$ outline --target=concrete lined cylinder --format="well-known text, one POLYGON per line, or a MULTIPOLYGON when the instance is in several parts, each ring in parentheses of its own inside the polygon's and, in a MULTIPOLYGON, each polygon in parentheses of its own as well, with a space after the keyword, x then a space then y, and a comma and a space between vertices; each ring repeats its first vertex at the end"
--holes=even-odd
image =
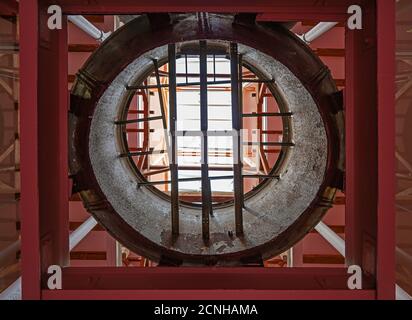
POLYGON ((209 14, 205 16, 187 14, 183 15, 161 15, 162 19, 144 15, 133 20, 117 31, 93 54, 78 74, 72 90, 70 130, 70 168, 75 190, 80 192, 84 205, 107 230, 124 245, 142 255, 156 261, 166 261, 170 264, 236 265, 268 258, 289 249, 315 226, 330 207, 344 170, 343 155, 343 117, 334 98, 337 90, 329 71, 305 44, 284 27, 273 24, 263 25, 231 15, 209 14), (236 42, 243 60, 266 78, 275 80, 276 89, 284 101, 283 111, 293 113, 293 119, 290 123, 291 137, 295 145, 276 172, 280 179, 272 179, 246 200, 243 215, 244 234, 238 238, 235 234, 234 205, 216 208, 210 219, 210 240, 206 244, 202 237, 201 208, 180 205, 179 236, 171 236, 171 203, 148 188, 138 187, 139 181, 127 159, 119 157, 122 147, 122 134, 115 122, 123 114, 130 94, 125 85, 140 84, 151 71, 152 59, 167 60, 167 44, 176 43, 177 54, 185 45, 204 39, 215 48, 225 51, 230 42, 236 42))

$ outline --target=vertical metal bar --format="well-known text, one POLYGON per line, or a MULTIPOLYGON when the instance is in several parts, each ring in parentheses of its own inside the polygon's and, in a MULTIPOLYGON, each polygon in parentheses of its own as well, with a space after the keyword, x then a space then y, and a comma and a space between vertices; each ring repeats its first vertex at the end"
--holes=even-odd
MULTIPOLYGON (((160 78, 160 76, 158 62, 156 59, 153 59, 153 62, 155 69, 156 84, 158 92, 160 108, 161 112, 162 119, 162 123, 165 131, 167 128, 166 112, 163 98, 162 89, 160 78)), ((169 146, 168 137, 165 135, 166 148, 169 149, 169 146)), ((175 82, 174 82, 176 85, 176 71, 175 74, 174 78, 175 82)), ((169 81, 170 83, 170 79, 169 78, 169 81)), ((171 90, 171 88, 168 89, 171 90)), ((170 78, 170 74, 169 77, 170 78)))
POLYGON ((239 236, 243 234, 243 191, 242 168, 242 160, 241 162, 242 148, 241 139, 240 135, 242 127, 242 109, 240 96, 242 91, 241 88, 241 81, 239 81, 239 63, 238 48, 236 43, 231 43, 230 46, 231 80, 231 91, 232 113, 232 128, 235 133, 233 139, 233 163, 234 185, 235 224, 236 234, 239 236))
POLYGON ((186 85, 188 82, 188 63, 187 54, 185 54, 185 75, 186 85))
POLYGON ((169 44, 168 48, 169 66, 169 118, 170 126, 171 148, 170 170, 171 178, 171 207, 172 229, 172 235, 179 235, 179 205, 178 198, 179 194, 178 187, 178 167, 176 149, 176 131, 177 109, 176 82, 176 51, 175 44, 169 44))
MULTIPOLYGON (((68 53, 68 24, 67 19, 63 19, 62 24, 62 29, 53 33, 58 37, 54 47, 58 49, 58 54, 54 56, 55 63, 58 67, 54 71, 58 70, 57 80, 58 92, 57 100, 59 104, 57 117, 58 125, 58 152, 59 156, 58 163, 58 170, 56 175, 58 180, 58 205, 50 210, 50 216, 57 216, 57 220, 52 229, 57 234, 56 241, 56 245, 54 249, 56 253, 54 262, 58 262, 61 267, 69 265, 70 259, 68 242, 69 238, 68 230, 69 228, 69 187, 67 173, 69 170, 67 161, 68 157, 68 140, 68 109, 69 95, 67 89, 68 82, 67 78, 68 70, 68 63, 67 59, 68 53)), ((50 99, 50 95, 45 94, 45 99, 50 99)), ((50 142, 46 147, 50 150, 50 142)), ((51 173, 50 168, 45 171, 51 173)))
POLYGON ((213 78, 214 80, 212 81, 216 81, 216 56, 217 55, 213 54, 213 76, 214 74, 213 78))
POLYGON ((395 297, 395 252, 396 236, 395 232, 396 228, 395 218, 396 216, 394 207, 396 186, 395 181, 395 171, 396 165, 394 152, 395 148, 395 82, 394 82, 396 66, 395 62, 396 26, 396 3, 392 1, 377 0, 377 7, 377 44, 377 79, 378 111, 377 115, 378 129, 378 182, 377 235, 377 254, 376 258, 377 264, 376 272, 377 284, 377 298, 380 300, 393 300, 395 297))
MULTIPOLYGON (((263 113, 264 94, 265 94, 266 89, 266 85, 262 83, 261 83, 259 84, 258 85, 258 98, 257 109, 257 113, 263 113)), ((259 155, 265 174, 268 174, 270 170, 269 164, 265 153, 263 145, 260 145, 258 151, 259 149, 259 155)), ((259 142, 263 141, 262 129, 263 131, 263 121, 264 121, 262 117, 256 117, 257 123, 257 130, 259 130, 259 142)), ((264 111, 267 112, 267 110, 264 111)))
MULTIPOLYGON (((149 147, 150 123, 149 121, 145 121, 144 123, 143 121, 143 136, 142 151, 147 151, 149 147)), ((143 113, 143 118, 149 118, 149 108, 148 95, 147 95, 145 90, 140 91, 142 95, 143 113)), ((148 169, 147 166, 149 162, 148 161, 148 156, 144 156, 138 159, 138 167, 142 169, 148 169)), ((140 144, 140 140, 139 138, 139 142, 140 144)))
MULTIPOLYGON (((155 68, 156 83, 157 89, 157 93, 159 97, 159 99, 160 111, 162 115, 162 119, 163 129, 165 133, 164 135, 166 147, 166 150, 169 150, 170 144, 168 135, 166 134, 167 130, 166 110, 163 98, 162 85, 160 81, 159 65, 156 59, 153 59, 153 63, 155 68)), ((171 163, 175 163, 174 162, 169 159, 170 164, 171 163)), ((176 67, 176 59, 174 59, 175 63, 175 69, 176 67)), ((176 71, 174 79, 176 80, 176 71)), ((170 74, 169 77, 170 79, 170 74)))
POLYGON ((21 75, 20 81, 21 87, 20 95, 21 99, 20 101, 21 152, 21 200, 20 205, 21 217, 24 222, 21 229, 22 239, 21 243, 22 253, 22 277, 24 280, 22 287, 22 294, 25 299, 40 299, 41 286, 40 247, 40 227, 39 223, 40 219, 39 198, 39 180, 38 146, 39 142, 38 131, 38 63, 39 41, 39 14, 38 1, 33 0, 21 1, 19 11, 20 17, 19 21, 21 34, 20 37, 20 59, 21 63, 20 67, 21 75))
POLYGON ((208 128, 208 108, 207 85, 207 45, 206 41, 200 41, 200 107, 202 139, 201 160, 202 194, 202 233, 204 241, 209 239, 209 216, 211 213, 212 208, 211 201, 211 190, 209 177, 208 154, 208 138, 207 134, 208 128))

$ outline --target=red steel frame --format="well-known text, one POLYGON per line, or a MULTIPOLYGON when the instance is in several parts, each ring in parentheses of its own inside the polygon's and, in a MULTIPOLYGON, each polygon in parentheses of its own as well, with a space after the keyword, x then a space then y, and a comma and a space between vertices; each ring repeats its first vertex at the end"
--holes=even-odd
POLYGON ((132 0, 62 0, 58 1, 26 0, 20 2, 21 98, 22 273, 22 287, 23 299, 102 299, 340 299, 394 299, 395 291, 394 180, 394 91, 395 1, 381 0, 372 1, 358 0, 364 10, 364 31, 346 31, 346 91, 347 161, 346 184, 347 203, 346 212, 347 230, 346 239, 347 263, 361 265, 365 273, 364 290, 349 291, 345 288, 347 275, 345 269, 314 268, 197 268, 84 268, 64 267, 63 272, 63 290, 46 290, 43 286, 48 264, 66 266, 68 261, 68 206, 69 184, 67 173, 67 24, 59 31, 47 29, 47 5, 60 4, 65 14, 125 14, 145 12, 190 12, 197 11, 220 12, 257 12, 259 20, 297 21, 302 20, 345 22, 347 6, 354 4, 353 0, 330 0, 327 7, 313 1, 301 0, 274 1, 266 0, 246 1, 242 0, 230 1, 211 0, 199 5, 189 0, 153 0, 149 2, 132 0))

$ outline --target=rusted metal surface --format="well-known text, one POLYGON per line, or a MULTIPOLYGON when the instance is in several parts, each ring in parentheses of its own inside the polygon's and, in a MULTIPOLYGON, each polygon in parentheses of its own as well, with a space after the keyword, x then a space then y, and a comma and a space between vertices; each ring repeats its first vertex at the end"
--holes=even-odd
POLYGON ((240 57, 238 51, 238 44, 231 42, 230 47, 231 75, 231 90, 232 112, 232 128, 236 134, 233 137, 233 161, 234 183, 234 212, 236 236, 243 236, 243 211, 244 207, 243 190, 242 167, 242 144, 241 140, 242 118, 242 111, 241 94, 242 90, 240 78, 241 76, 241 72, 239 72, 239 66, 243 65, 239 61, 240 57))
POLYGON ((211 190, 211 186, 209 177, 208 150, 208 113, 207 68, 207 43, 204 39, 199 42, 200 52, 199 56, 200 72, 200 109, 202 139, 201 158, 201 174, 202 208, 202 235, 205 242, 208 242, 210 237, 209 217, 212 213, 211 190))
MULTIPOLYGON (((176 134, 177 108, 176 81, 176 49, 174 44, 169 44, 168 47, 169 71, 169 115, 171 147, 170 155, 171 155, 170 163, 171 181, 171 212, 172 234, 177 236, 179 233, 179 202, 178 179, 177 147, 176 134)), ((158 96, 161 96, 160 92, 158 96)), ((166 128, 165 124, 163 128, 166 128)))
POLYGON ((114 33, 92 56, 78 74, 72 91, 71 110, 73 114, 71 126, 71 155, 70 162, 75 188, 80 191, 85 206, 110 233, 127 247, 153 260, 169 260, 179 264, 240 264, 249 258, 260 257, 265 259, 289 248, 313 228, 332 204, 336 189, 334 185, 338 172, 345 170, 341 154, 342 121, 337 121, 338 114, 333 113, 333 95, 337 90, 329 71, 307 46, 282 26, 265 26, 245 20, 240 24, 235 23, 234 15, 202 14, 171 15, 171 24, 153 25, 155 20, 142 15, 114 33), (205 39, 223 48, 230 42, 237 43, 243 60, 258 69, 269 79, 274 79, 287 101, 288 110, 281 110, 293 113, 292 138, 295 146, 287 160, 287 165, 280 168, 280 179, 271 179, 257 194, 246 200, 243 215, 243 236, 233 236, 235 228, 233 206, 216 210, 210 220, 210 242, 205 246, 201 231, 201 211, 194 208, 181 208, 179 237, 173 237, 170 220, 170 204, 146 188, 138 188, 138 180, 131 172, 130 163, 118 156, 122 125, 115 124, 122 106, 128 98, 125 86, 141 83, 151 71, 149 67, 153 58, 163 61, 167 56, 167 44, 175 43, 178 52, 182 42, 205 39))

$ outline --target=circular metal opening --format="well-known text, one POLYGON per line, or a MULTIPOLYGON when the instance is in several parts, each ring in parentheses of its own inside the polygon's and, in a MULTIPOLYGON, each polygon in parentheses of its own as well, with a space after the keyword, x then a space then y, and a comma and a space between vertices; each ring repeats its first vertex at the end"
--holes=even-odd
MULTIPOLYGON (((266 25, 244 21, 238 24, 234 15, 222 15, 208 14, 207 21, 195 14, 171 15, 170 23, 154 26, 154 20, 145 15, 139 16, 114 33, 92 56, 79 73, 72 91, 70 133, 71 140, 70 169, 75 187, 79 190, 85 206, 111 234, 129 248, 154 261, 165 260, 178 264, 244 264, 243 260, 265 259, 285 251, 299 240, 317 224, 331 205, 336 191, 336 183, 342 169, 343 123, 335 111, 332 98, 337 90, 329 71, 307 46, 282 26, 266 25), (146 98, 158 100, 157 78, 148 79, 157 70, 167 72, 169 58, 171 45, 179 60, 195 55, 202 42, 207 43, 209 61, 214 54, 224 61, 230 46, 230 59, 234 66, 231 72, 241 65, 242 71, 257 81, 267 80, 267 92, 277 104, 277 109, 271 109, 279 120, 280 141, 270 140, 266 142, 279 142, 279 154, 275 156, 266 176, 253 188, 234 193, 245 201, 216 201, 209 215, 204 200, 200 211, 198 201, 176 201, 176 189, 171 197, 153 184, 154 179, 143 176, 148 168, 142 167, 131 153, 150 151, 150 143, 140 150, 144 145, 132 144, 128 128, 136 131, 143 128, 136 126, 132 129, 127 121, 141 117, 160 117, 160 112, 151 115, 148 107, 143 115, 133 100, 140 90, 146 90, 146 98), (150 89, 142 86, 156 85, 150 89), (152 88, 155 96, 149 95, 152 88)), ((214 82, 213 73, 208 70, 201 74, 205 85, 204 75, 211 74, 206 82, 214 82)), ((191 130, 184 125, 176 130, 183 132, 191 130)), ((238 114, 251 113, 256 110, 244 110, 238 114)), ((158 118, 159 129, 163 129, 162 120, 158 118)), ((178 79, 178 83, 187 81, 185 76, 178 79)), ((232 129, 240 131, 238 122, 232 129)), ((229 117, 218 116, 229 123, 229 117)), ((239 89, 234 84, 232 93, 239 89)), ((213 131, 211 127, 200 131, 213 131)), ((191 108, 204 110, 196 105, 191 108)))
MULTIPOLYGON (((138 183, 146 183, 149 190, 166 200, 170 200, 170 137, 168 133, 169 121, 168 115, 170 111, 168 102, 169 66, 167 62, 154 60, 148 76, 144 79, 140 78, 130 85, 130 93, 121 109, 120 120, 126 124, 120 128, 122 139, 120 148, 127 158, 138 183)), ((251 197, 270 181, 264 176, 277 176, 281 167, 285 168, 287 155, 291 148, 292 135, 291 128, 292 117, 288 112, 287 102, 283 98, 274 81, 268 81, 258 66, 253 66, 242 60, 242 98, 249 99, 247 112, 242 119, 242 141, 250 143, 242 149, 243 163, 243 172, 255 177, 242 180, 245 200, 251 197), (275 126, 282 130, 270 130, 275 126)), ((179 190, 179 201, 181 205, 200 208, 202 204, 201 181, 201 136, 185 135, 189 132, 200 131, 200 78, 201 74, 199 56, 194 54, 193 44, 183 44, 178 47, 185 49, 177 53, 176 65, 177 93, 177 129, 182 135, 177 139, 179 190), (192 178, 198 181, 184 181, 192 178)), ((229 43, 219 43, 219 49, 214 45, 212 50, 208 50, 207 59, 208 102, 209 128, 211 135, 208 140, 209 174, 212 178, 211 193, 214 208, 233 205, 233 140, 231 136, 213 136, 218 131, 224 130, 228 132, 232 131, 230 58, 224 47, 229 48, 229 43)))

